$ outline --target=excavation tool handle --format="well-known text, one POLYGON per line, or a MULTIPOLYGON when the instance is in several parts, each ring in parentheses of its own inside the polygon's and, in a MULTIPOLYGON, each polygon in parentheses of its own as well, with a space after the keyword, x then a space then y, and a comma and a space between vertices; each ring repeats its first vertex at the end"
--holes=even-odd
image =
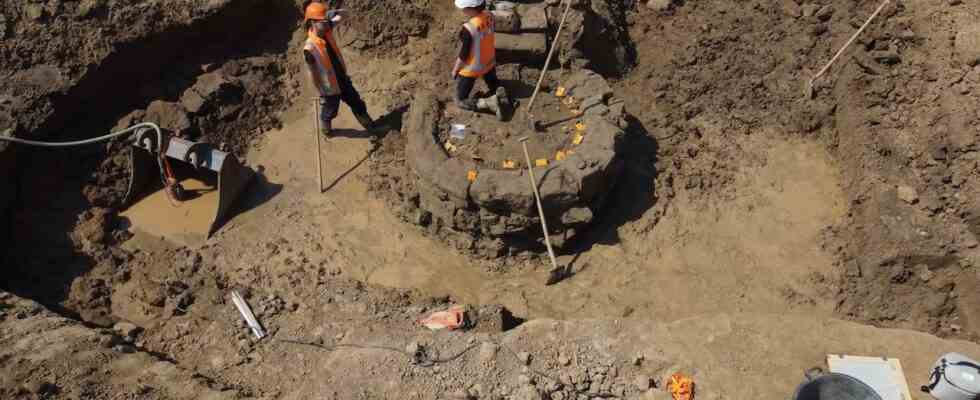
POLYGON ((544 235, 546 246, 552 266, 552 274, 558 273, 559 269, 558 264, 550 241, 550 237, 544 212, 537 186, 537 181, 534 174, 533 169, 527 146, 528 137, 524 137, 518 140, 521 142, 526 161, 530 179, 530 182, 535 199, 544 235))
POLYGON ((533 121, 533 107, 537 97, 555 51, 559 44, 560 36, 570 11, 573 0, 566 0, 566 6, 553 43, 545 62, 544 67, 538 80, 527 109, 527 112, 533 121))
POLYGON ((807 84, 806 93, 805 97, 810 98, 813 94, 813 88, 814 82, 827 72, 830 68, 847 49, 870 24, 885 7, 889 4, 891 0, 883 0, 882 2, 870 17, 865 22, 850 38, 838 51, 835 55, 807 84))
POLYGON ((323 193, 322 163, 321 146, 321 125, 319 103, 320 99, 316 96, 314 99, 314 114, 315 124, 314 122, 315 129, 314 133, 316 144, 316 161, 317 171, 318 189, 320 193, 323 193))

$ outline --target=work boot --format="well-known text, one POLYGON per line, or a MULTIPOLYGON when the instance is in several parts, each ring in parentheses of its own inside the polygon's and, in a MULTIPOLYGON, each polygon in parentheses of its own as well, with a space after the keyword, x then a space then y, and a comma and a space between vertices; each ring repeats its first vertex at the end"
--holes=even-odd
POLYGON ((509 97, 504 87, 500 85, 496 90, 495 94, 498 99, 499 103, 503 106, 509 109, 513 106, 509 97))
POLYGON ((461 110, 470 111, 475 111, 473 112, 479 111, 477 104, 479 102, 475 99, 456 99, 455 102, 456 106, 461 110))
POLYGON ((486 98, 478 99, 477 104, 477 108, 482 111, 489 111, 495 113, 498 119, 502 121, 504 120, 503 110, 500 103, 498 96, 494 95, 486 98))

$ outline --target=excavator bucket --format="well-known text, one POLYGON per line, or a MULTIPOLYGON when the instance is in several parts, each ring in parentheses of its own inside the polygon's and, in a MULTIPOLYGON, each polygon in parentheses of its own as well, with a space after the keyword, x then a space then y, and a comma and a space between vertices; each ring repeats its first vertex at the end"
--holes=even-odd
POLYGON ((131 176, 125 202, 127 208, 121 215, 129 220, 131 229, 156 237, 160 237, 181 245, 192 246, 200 245, 209 238, 227 221, 235 201, 254 177, 254 172, 240 163, 234 155, 218 150, 206 143, 199 143, 165 135, 158 137, 151 129, 136 133, 130 153, 131 176), (172 183, 179 183, 182 193, 178 195, 166 183, 169 177, 172 183), (161 150, 165 158, 160 157, 161 150))

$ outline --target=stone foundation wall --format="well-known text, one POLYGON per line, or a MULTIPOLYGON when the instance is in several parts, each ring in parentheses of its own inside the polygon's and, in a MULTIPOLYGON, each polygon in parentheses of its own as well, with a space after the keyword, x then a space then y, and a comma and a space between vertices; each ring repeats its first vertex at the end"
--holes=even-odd
MULTIPOLYGON (((468 236, 465 246, 486 257, 499 257, 512 250, 537 246, 543 236, 527 171, 483 168, 471 161, 451 158, 437 141, 437 126, 443 107, 430 92, 419 95, 410 112, 405 128, 407 163, 417 179, 420 208, 432 214, 431 222, 468 236), (467 179, 467 171, 475 171, 478 175, 472 182, 467 179)), ((592 71, 584 70, 566 79, 567 93, 581 101, 586 132, 581 143, 571 149, 566 159, 535 169, 535 176, 549 227, 554 235, 553 243, 559 247, 594 221, 622 170, 622 161, 618 155, 624 148, 625 113, 622 102, 615 101, 611 88, 603 78, 592 71)))

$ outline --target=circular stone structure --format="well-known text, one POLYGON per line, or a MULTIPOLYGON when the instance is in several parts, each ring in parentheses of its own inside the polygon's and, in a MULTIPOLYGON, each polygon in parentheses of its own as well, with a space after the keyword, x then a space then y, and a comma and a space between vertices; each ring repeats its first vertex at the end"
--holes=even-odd
MULTIPOLYGON (((623 163, 619 155, 624 145, 625 112, 622 101, 617 101, 605 79, 593 71, 581 70, 564 79, 565 99, 561 101, 571 109, 570 118, 549 124, 548 132, 534 132, 526 120, 516 119, 507 123, 499 122, 496 129, 486 120, 481 131, 469 129, 466 140, 449 139, 449 127, 459 113, 442 105, 432 93, 423 93, 411 107, 405 126, 406 142, 405 155, 407 164, 417 183, 419 208, 431 214, 430 223, 467 236, 462 246, 485 258, 494 258, 540 247, 543 236, 519 138, 526 135, 533 141, 532 163, 553 243, 560 247, 594 221, 622 170, 623 163), (476 142, 490 142, 496 145, 478 147, 493 154, 484 158, 459 150, 468 138, 476 142)), ((542 103, 556 105, 560 101, 552 94, 541 94, 552 98, 542 103)))

